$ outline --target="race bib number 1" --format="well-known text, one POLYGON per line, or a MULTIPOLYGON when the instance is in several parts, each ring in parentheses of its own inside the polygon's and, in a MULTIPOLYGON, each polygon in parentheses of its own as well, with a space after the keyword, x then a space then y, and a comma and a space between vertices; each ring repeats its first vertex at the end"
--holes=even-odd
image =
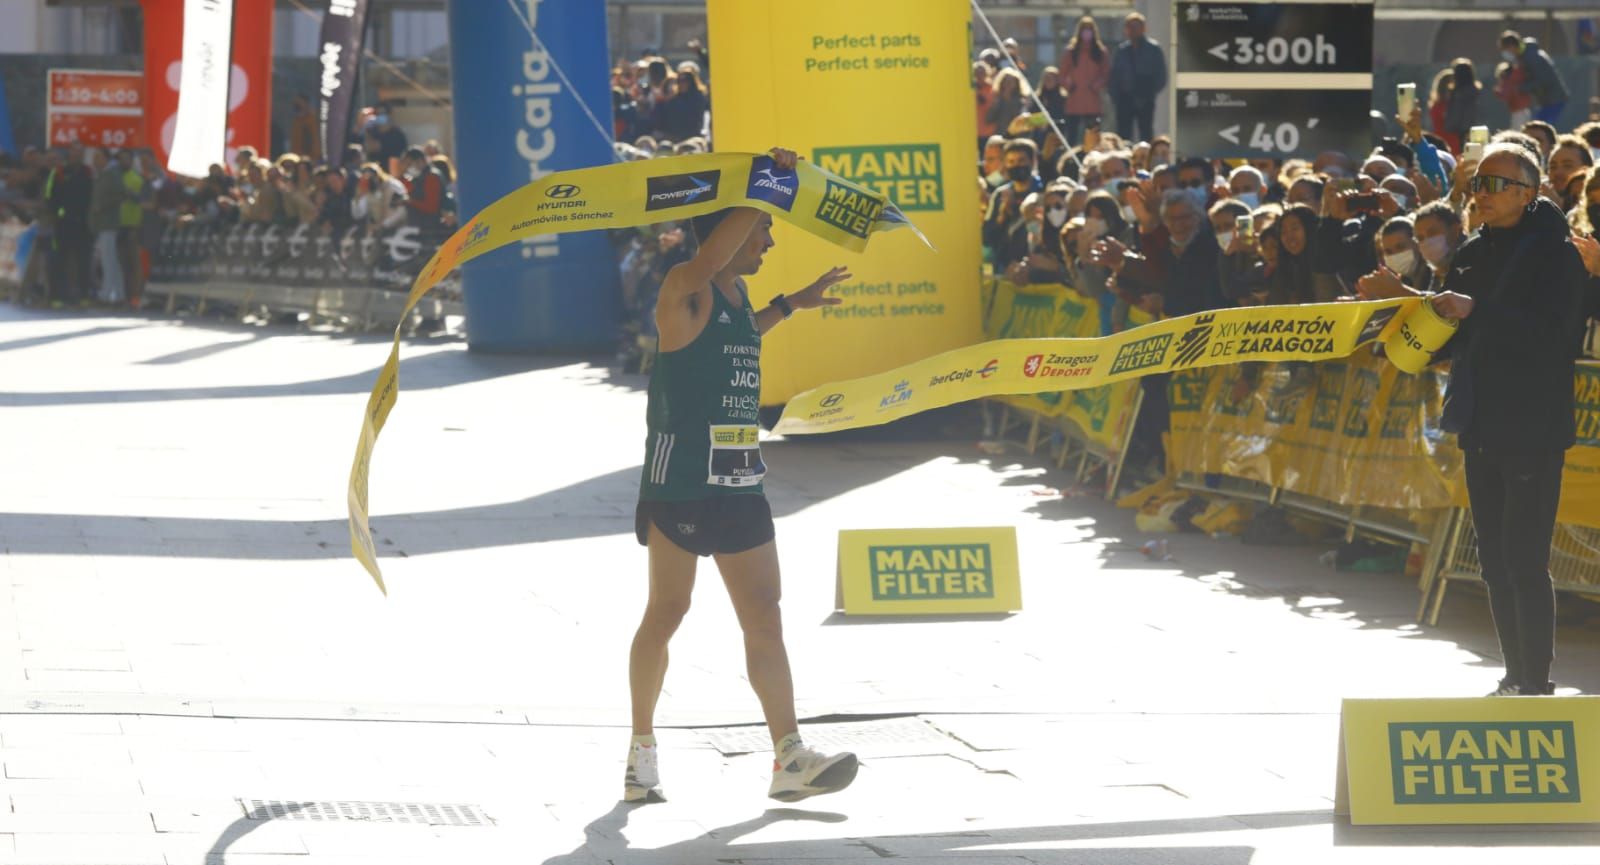
POLYGON ((740 487, 753 486, 760 483, 766 472, 759 446, 759 427, 755 425, 715 425, 710 427, 710 451, 707 483, 711 485, 740 487))

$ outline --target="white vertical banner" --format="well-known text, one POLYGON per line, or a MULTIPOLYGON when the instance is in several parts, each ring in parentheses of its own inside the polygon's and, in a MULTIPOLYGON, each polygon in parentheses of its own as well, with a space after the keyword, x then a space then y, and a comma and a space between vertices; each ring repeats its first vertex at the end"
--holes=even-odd
POLYGON ((193 177, 205 177, 211 164, 225 162, 226 132, 228 114, 233 0, 185 0, 183 23, 183 59, 175 129, 167 169, 178 174, 193 177))

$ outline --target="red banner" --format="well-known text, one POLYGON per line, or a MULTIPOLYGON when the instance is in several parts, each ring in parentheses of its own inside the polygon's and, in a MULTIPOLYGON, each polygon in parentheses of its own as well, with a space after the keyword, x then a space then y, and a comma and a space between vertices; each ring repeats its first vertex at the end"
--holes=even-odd
MULTIPOLYGON (((271 108, 273 0, 234 0, 232 35, 232 72, 230 82, 227 157, 230 164, 237 149, 247 144, 265 156, 269 153, 271 108)), ((184 0, 141 0, 145 18, 146 137, 161 164, 166 165, 175 128, 182 64, 184 0)))

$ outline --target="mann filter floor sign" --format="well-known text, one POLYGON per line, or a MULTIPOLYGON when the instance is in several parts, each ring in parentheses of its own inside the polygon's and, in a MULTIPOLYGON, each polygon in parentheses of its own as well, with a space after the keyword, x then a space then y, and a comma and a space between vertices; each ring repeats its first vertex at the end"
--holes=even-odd
POLYGON ((1022 608, 1015 528, 975 528, 872 530, 840 531, 837 603, 847 614, 917 614, 1010 612, 1022 608))
POLYGON ((1355 824, 1536 823, 1600 822, 1600 795, 1590 787, 1600 783, 1600 698, 1589 697, 1426 700, 1348 700, 1344 701, 1338 811, 1349 814, 1355 824))

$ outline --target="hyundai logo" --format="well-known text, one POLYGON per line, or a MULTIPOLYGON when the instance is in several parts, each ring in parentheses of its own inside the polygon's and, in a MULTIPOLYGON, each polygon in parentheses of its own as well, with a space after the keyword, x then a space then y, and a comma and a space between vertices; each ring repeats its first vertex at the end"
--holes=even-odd
POLYGON ((820 405, 825 408, 830 408, 839 404, 844 398, 843 394, 837 393, 828 396, 821 401, 820 405))
POLYGON ((571 184, 559 184, 548 189, 545 193, 547 197, 555 199, 565 199, 573 197, 579 194, 581 190, 579 186, 571 184))

